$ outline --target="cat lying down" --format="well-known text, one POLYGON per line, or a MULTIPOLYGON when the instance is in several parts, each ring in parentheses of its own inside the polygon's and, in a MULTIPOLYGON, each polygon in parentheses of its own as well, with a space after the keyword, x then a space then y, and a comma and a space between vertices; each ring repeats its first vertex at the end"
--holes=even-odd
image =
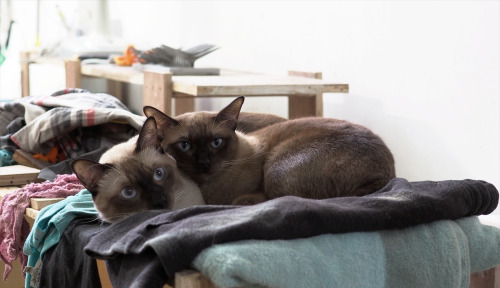
POLYGON ((227 204, 240 205, 256 204, 270 199, 291 195, 305 198, 320 199, 348 196, 362 196, 376 191, 384 186, 395 177, 394 160, 392 154, 381 138, 365 127, 345 121, 331 118, 313 117, 289 120, 270 125, 250 133, 242 133, 237 129, 240 125, 240 112, 245 97, 238 97, 219 112, 196 112, 183 114, 172 118, 150 106, 144 107, 144 115, 155 118, 163 151, 176 159, 177 167, 197 183, 207 204, 223 205, 227 204))
POLYGON ((75 160, 72 164, 72 169, 82 183, 92 195, 95 206, 99 213, 99 217, 106 222, 115 222, 131 214, 150 209, 165 209, 176 210, 195 205, 205 205, 204 201, 197 185, 180 171, 177 169, 175 160, 170 156, 160 152, 157 146, 157 136, 144 133, 156 131, 156 124, 153 118, 149 118, 145 123, 139 135, 132 138, 128 141, 114 146, 102 155, 99 163, 88 160, 75 160))
MULTIPOLYGON (((92 193, 95 206, 99 213, 101 219, 106 222, 115 222, 131 214, 150 209, 166 209, 175 210, 191 206, 205 204, 199 188, 193 181, 177 168, 175 159, 169 155, 161 152, 157 128, 154 118, 148 118, 145 122, 139 134, 126 142, 115 145, 103 154, 98 163, 90 160, 75 160, 72 164, 72 169, 85 187, 92 193)), ((285 121, 285 118, 270 114, 242 112, 239 130, 243 132, 251 132, 270 125, 285 121)))

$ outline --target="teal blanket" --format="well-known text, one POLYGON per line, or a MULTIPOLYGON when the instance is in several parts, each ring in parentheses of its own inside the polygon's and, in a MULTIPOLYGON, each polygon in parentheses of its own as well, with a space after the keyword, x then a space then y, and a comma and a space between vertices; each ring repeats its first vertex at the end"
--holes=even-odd
POLYGON ((248 240, 213 246, 204 250, 193 260, 193 266, 220 287, 402 287, 433 287, 438 288, 469 287, 470 273, 489 269, 500 264, 500 229, 482 224, 476 216, 455 220, 442 220, 403 229, 337 234, 326 234, 310 238, 291 240, 248 240))

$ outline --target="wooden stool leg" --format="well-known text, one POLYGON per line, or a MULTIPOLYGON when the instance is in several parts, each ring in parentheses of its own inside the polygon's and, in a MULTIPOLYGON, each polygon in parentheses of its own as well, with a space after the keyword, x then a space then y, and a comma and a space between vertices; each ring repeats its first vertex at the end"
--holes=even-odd
MULTIPOLYGON (((323 97, 322 93, 314 95, 310 96, 303 95, 305 96, 293 95, 295 96, 288 96, 289 115, 289 119, 293 119, 303 117, 312 116, 316 116, 323 117, 323 97)), ((288 76, 294 76, 305 77, 309 78, 322 79, 322 72, 310 72, 288 71, 288 76)))
POLYGON ((143 99, 143 106, 152 106, 158 109, 164 113, 172 116, 172 74, 168 72, 164 73, 154 72, 148 71, 144 71, 143 99))
POLYGON ((81 64, 79 60, 67 60, 65 61, 66 81, 66 88, 81 88, 82 84, 81 83, 81 64))

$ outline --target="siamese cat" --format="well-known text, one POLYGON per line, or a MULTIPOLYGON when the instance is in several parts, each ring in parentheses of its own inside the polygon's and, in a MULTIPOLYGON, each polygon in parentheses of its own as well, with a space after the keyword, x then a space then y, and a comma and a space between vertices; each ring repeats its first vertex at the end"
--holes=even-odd
POLYGON ((82 183, 92 195, 95 206, 99 213, 99 217, 104 221, 110 223, 115 222, 131 214, 150 209, 166 209, 175 210, 195 205, 204 205, 205 203, 198 187, 193 181, 177 169, 175 160, 167 154, 162 153, 158 140, 156 125, 154 118, 149 118, 145 122, 138 136, 134 137, 128 141, 114 146, 101 156, 100 163, 88 160, 75 160, 72 164, 72 169, 82 183))
MULTIPOLYGON (((288 120, 277 115, 261 113, 245 112, 240 112, 237 129, 244 133, 249 133, 270 125, 281 122, 288 120)), ((136 144, 138 140, 138 134, 127 141, 113 146, 102 155, 98 163, 112 163, 116 162, 123 157, 127 155, 131 155, 136 148, 136 144)))
POLYGON ((219 112, 198 112, 188 113, 172 118, 150 106, 144 107, 144 114, 149 117, 154 117, 157 123, 157 135, 164 151, 176 159, 178 168, 197 183, 207 204, 233 204, 237 205, 252 204, 287 195, 318 199, 347 196, 360 196, 374 192, 386 185, 395 175, 394 160, 392 154, 381 138, 365 127, 341 120, 316 117, 283 121, 246 134, 237 130, 240 111, 245 98, 240 96, 219 112))

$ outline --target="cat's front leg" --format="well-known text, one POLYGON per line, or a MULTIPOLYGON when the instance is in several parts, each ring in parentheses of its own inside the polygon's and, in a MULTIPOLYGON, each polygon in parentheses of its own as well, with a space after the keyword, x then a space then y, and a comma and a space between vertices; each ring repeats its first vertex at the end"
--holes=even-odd
POLYGON ((257 204, 264 202, 268 200, 264 194, 262 193, 253 193, 249 194, 245 194, 238 197, 234 200, 233 199, 232 205, 247 205, 245 206, 257 204))

